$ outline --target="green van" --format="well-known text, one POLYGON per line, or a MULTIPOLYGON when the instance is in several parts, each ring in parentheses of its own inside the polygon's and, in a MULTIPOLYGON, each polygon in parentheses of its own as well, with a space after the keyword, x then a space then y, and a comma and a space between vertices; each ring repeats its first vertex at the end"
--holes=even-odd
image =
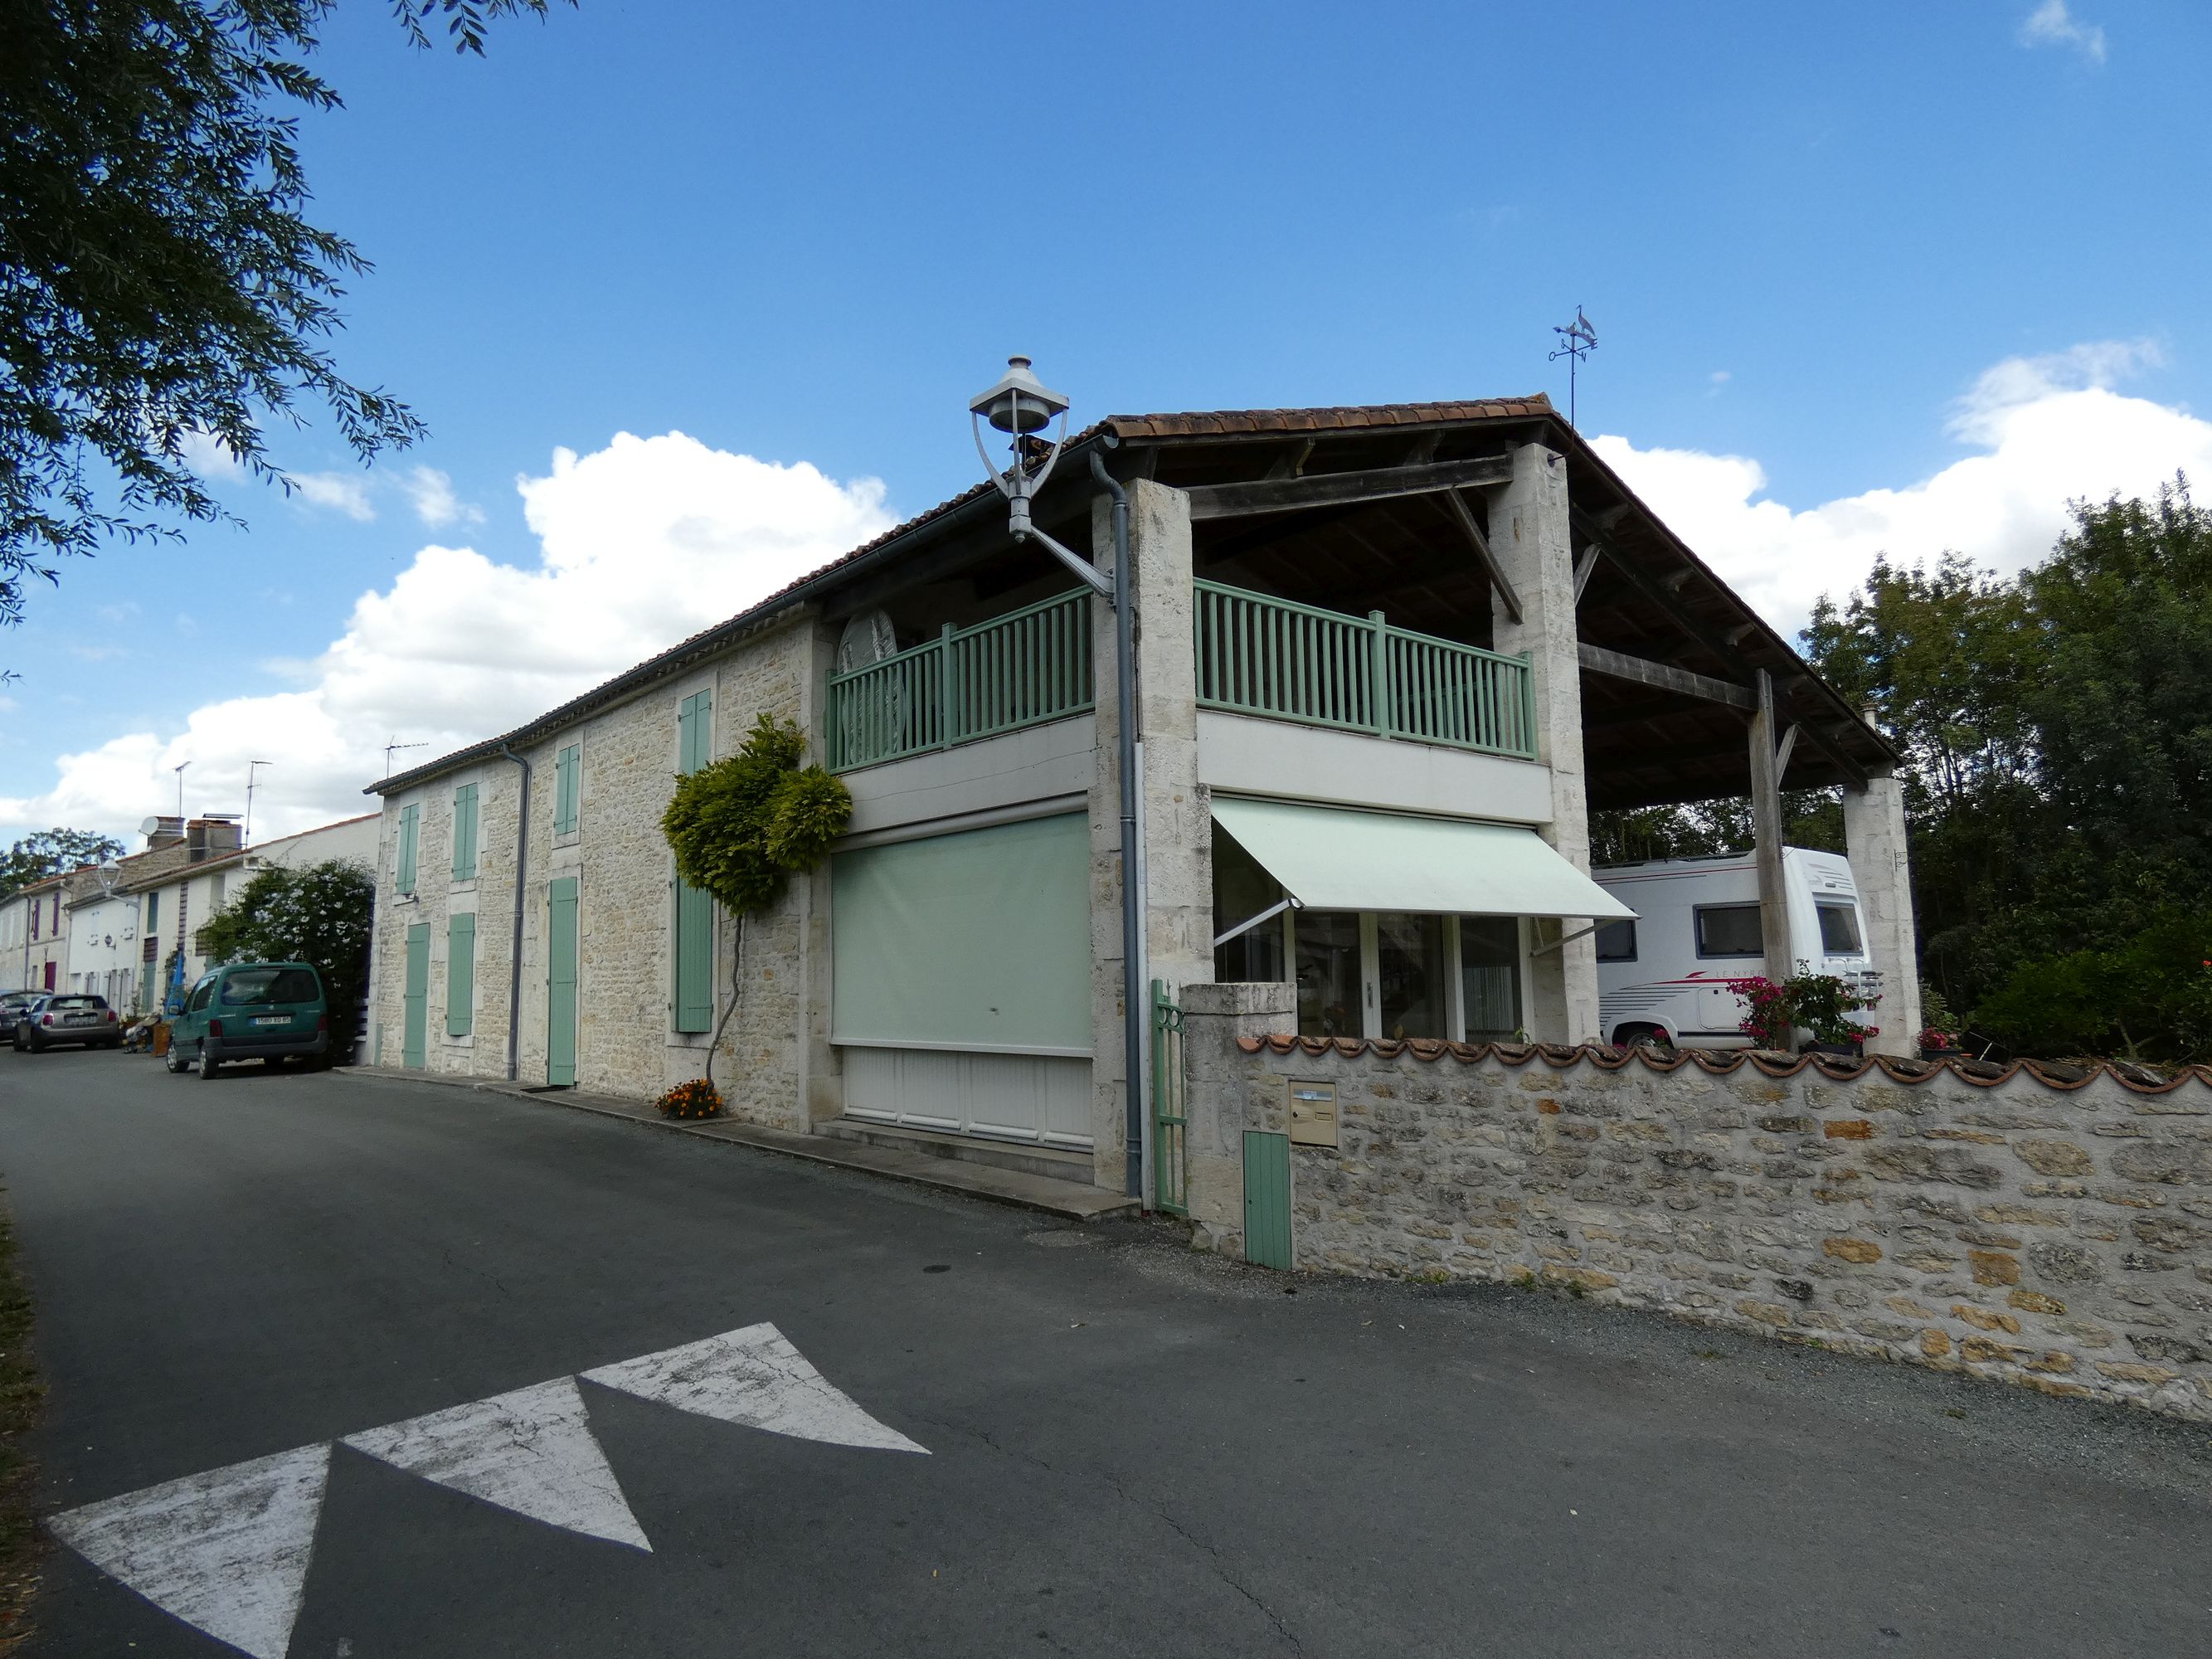
POLYGON ((214 1078, 220 1065, 229 1060, 259 1057, 272 1066, 289 1056, 305 1056, 311 1066, 328 1063, 329 1025, 325 992, 316 969, 304 963, 231 964, 212 969, 196 983, 173 1020, 166 1066, 173 1074, 195 1068, 202 1079, 214 1078))

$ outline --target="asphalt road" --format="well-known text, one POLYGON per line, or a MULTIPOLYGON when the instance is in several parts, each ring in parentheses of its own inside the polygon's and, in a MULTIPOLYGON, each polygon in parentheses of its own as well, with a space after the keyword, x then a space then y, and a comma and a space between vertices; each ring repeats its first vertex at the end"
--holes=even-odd
MULTIPOLYGON (((51 1410, 36 1446, 52 1513, 769 1321, 860 1410, 930 1451, 926 1458, 764 1432, 582 1382, 590 1427, 651 1553, 527 1519, 342 1447, 332 1454, 291 1656, 848 1655, 2172 1655, 2212 1651, 2212 1431, 1727 1336, 1545 1296, 1289 1279, 1199 1259, 1137 1223, 1089 1231, 567 1110, 424 1085, 244 1071, 205 1085, 134 1055, 0 1055, 0 1160, 35 1297, 51 1410)), ((33 1655, 212 1655, 229 1652, 57 1545, 48 1557, 33 1655)))

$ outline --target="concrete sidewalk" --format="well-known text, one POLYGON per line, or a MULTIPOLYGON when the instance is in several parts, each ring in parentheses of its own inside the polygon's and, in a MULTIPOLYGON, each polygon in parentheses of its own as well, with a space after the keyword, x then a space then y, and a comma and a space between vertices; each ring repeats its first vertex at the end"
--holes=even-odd
POLYGON ((644 1126, 876 1175, 1084 1222, 1137 1213, 1137 1202, 1123 1195, 1032 1173, 929 1156, 914 1152, 775 1129, 726 1118, 681 1121, 668 1118, 647 1103, 568 1088, 532 1089, 521 1085, 393 1067, 368 1066, 334 1068, 329 1075, 464 1089, 618 1118, 644 1126))

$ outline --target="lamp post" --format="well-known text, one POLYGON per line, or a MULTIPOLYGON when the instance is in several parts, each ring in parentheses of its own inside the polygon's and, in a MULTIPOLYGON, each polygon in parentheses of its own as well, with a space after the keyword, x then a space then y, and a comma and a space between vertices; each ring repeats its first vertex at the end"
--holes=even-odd
POLYGON ((1009 502, 1009 532, 1018 544, 1034 540, 1109 604, 1115 612, 1120 842, 1121 882, 1125 1093, 1125 1193, 1144 1203, 1144 1068, 1146 1008, 1144 937, 1143 856, 1137 813, 1142 750, 1135 731, 1133 633, 1127 493, 1094 452, 1089 460, 1093 480, 1113 501, 1114 570, 1110 577, 1036 526, 1031 505, 1054 469, 1066 444, 1068 399, 1038 381, 1026 356, 1014 356, 1002 378, 970 402, 971 431, 988 477, 1009 502), (984 422, 1012 437, 1012 463, 1002 471, 994 465, 981 436, 984 422), (1059 434, 1048 441, 1043 434, 1056 417, 1059 434))

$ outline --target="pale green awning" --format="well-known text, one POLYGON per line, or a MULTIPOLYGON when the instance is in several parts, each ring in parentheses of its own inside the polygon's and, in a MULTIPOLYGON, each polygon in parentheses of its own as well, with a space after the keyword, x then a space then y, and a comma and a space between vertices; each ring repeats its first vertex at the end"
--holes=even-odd
POLYGON ((1218 797, 1213 802, 1213 817, 1304 908, 1326 910, 1401 912, 1613 920, 1635 915, 1526 828, 1218 797))

